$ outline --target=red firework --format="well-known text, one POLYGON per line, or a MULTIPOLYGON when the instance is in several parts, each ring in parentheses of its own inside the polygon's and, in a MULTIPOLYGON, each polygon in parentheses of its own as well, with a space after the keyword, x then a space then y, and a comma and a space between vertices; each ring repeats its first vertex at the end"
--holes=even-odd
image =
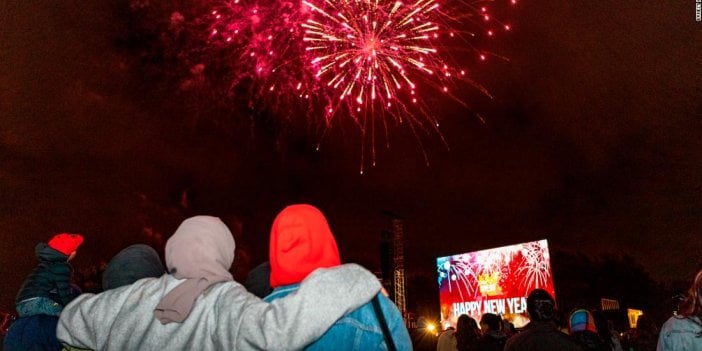
MULTIPOLYGON (((467 47, 480 62, 488 53, 474 48, 471 42, 479 35, 493 37, 498 27, 505 32, 511 29, 509 25, 498 22, 490 16, 487 6, 494 1, 451 3, 451 0, 412 0, 406 3, 396 0, 304 0, 300 3, 272 0, 268 3, 251 3, 234 0, 213 7, 208 16, 207 45, 213 46, 225 53, 216 55, 210 60, 225 60, 231 88, 237 87, 244 81, 250 81, 250 101, 266 101, 273 110, 291 111, 291 104, 303 103, 304 109, 313 120, 323 116, 324 128, 320 141, 336 116, 349 118, 360 128, 362 149, 369 140, 373 165, 375 161, 376 128, 383 130, 387 140, 389 122, 408 125, 419 141, 419 132, 435 131, 442 140, 438 120, 428 109, 422 98, 433 92, 444 94, 463 104, 452 92, 462 82, 488 93, 466 76, 466 69, 456 65, 451 52, 458 48, 463 52, 467 47)), ((364 165, 362 150, 361 173, 364 165)))

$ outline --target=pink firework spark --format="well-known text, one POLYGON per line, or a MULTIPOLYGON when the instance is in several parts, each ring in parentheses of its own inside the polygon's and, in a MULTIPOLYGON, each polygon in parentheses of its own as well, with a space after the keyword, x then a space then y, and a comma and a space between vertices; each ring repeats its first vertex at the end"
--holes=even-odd
MULTIPOLYGON (((420 135, 433 132, 443 140, 437 116, 431 113, 423 99, 434 91, 464 103, 454 93, 462 82, 488 93, 467 75, 467 69, 456 63, 452 50, 459 47, 462 55, 468 47, 478 62, 487 58, 488 52, 476 49, 471 42, 478 36, 490 39, 498 30, 509 31, 511 27, 495 20, 489 13, 487 6, 495 1, 466 2, 447 0, 410 0, 406 3, 398 0, 313 0, 289 1, 271 0, 267 3, 251 3, 247 0, 233 0, 220 3, 207 14, 210 25, 206 28, 207 44, 219 49, 216 55, 201 61, 217 61, 214 66, 221 66, 224 59, 232 92, 244 82, 249 82, 250 101, 266 101, 273 110, 290 112, 292 105, 301 103, 307 119, 324 121, 320 144, 336 117, 350 118, 361 131, 361 173, 363 173, 366 142, 369 141, 373 166, 375 162, 376 129, 383 131, 387 141, 389 125, 406 125, 420 142, 420 135)), ((422 146, 422 152, 428 164, 427 155, 422 146)), ((203 50, 211 55, 213 50, 203 50)))
POLYGON ((233 90, 247 81, 252 81, 250 95, 251 100, 265 100, 270 97, 274 98, 272 102, 274 108, 283 109, 288 108, 292 98, 308 100, 319 95, 310 96, 315 90, 313 80, 300 57, 303 52, 301 45, 302 30, 299 25, 305 12, 300 9, 301 5, 286 1, 273 1, 263 4, 251 4, 233 0, 214 7, 208 15, 211 24, 207 30, 208 36, 207 46, 215 47, 215 57, 203 57, 207 61, 212 61, 219 65, 223 62, 230 81, 229 86, 233 90))
MULTIPOLYGON (((341 110, 356 121, 363 133, 370 127, 373 159, 375 163, 375 116, 385 114, 401 124, 403 116, 415 132, 415 127, 438 127, 438 121, 430 114, 420 113, 424 120, 416 118, 415 112, 422 109, 412 106, 418 104, 420 96, 417 92, 421 81, 431 80, 446 94, 449 89, 446 82, 454 75, 465 75, 465 71, 456 70, 444 63, 438 53, 435 41, 439 39, 441 13, 437 0, 420 0, 406 5, 400 1, 360 0, 345 0, 341 1, 303 0, 303 4, 311 8, 313 16, 301 25, 305 30, 306 51, 311 55, 311 67, 333 97, 325 112, 333 116, 341 110)), ((383 119, 383 126, 387 132, 387 122, 383 119)))

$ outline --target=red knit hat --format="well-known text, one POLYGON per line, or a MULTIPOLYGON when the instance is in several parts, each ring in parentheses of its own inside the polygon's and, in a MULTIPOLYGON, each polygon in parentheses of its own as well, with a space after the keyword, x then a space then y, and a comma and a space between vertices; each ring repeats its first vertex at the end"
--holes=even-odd
POLYGON ((75 251, 82 243, 84 239, 82 235, 78 234, 61 233, 55 235, 49 240, 48 245, 49 247, 66 255, 69 255, 75 251))
POLYGON ((337 245, 324 215, 316 208, 310 205, 300 204, 286 207, 275 219, 271 230, 269 255, 271 269, 270 282, 271 287, 277 287, 301 282, 304 278, 317 268, 330 267, 340 265, 340 258, 337 245))

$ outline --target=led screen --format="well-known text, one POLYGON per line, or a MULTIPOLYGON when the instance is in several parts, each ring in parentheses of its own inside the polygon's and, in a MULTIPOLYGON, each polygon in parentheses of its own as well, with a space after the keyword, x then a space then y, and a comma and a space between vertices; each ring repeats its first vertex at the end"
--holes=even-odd
POLYGON ((527 322, 526 316, 526 298, 532 289, 541 288, 555 296, 547 240, 536 241, 444 257, 437 258, 437 267, 442 325, 444 328, 455 323, 459 315, 466 314, 479 321, 483 313, 495 313, 512 322, 516 327, 520 327, 527 322))

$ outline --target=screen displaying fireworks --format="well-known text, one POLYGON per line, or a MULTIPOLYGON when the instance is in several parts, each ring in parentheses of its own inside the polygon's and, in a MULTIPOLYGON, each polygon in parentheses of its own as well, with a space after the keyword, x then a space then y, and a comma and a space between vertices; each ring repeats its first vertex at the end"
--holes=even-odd
POLYGON ((446 325, 455 325, 456 319, 462 314, 466 314, 478 320, 486 312, 498 314, 513 322, 517 327, 526 322, 522 316, 526 310, 526 298, 532 290, 538 288, 546 290, 555 297, 547 240, 541 240, 497 248, 437 258, 437 270, 442 322, 446 325))
MULTIPOLYGON (((348 118, 359 129, 362 142, 361 174, 363 170, 366 150, 370 150, 371 162, 375 164, 376 144, 382 142, 389 147, 388 129, 394 126, 406 126, 419 141, 422 135, 435 134, 443 141, 439 128, 439 120, 430 110, 427 98, 442 94, 465 106, 456 92, 467 87, 477 89, 488 95, 487 91, 470 78, 468 65, 478 65, 494 54, 476 47, 475 42, 510 31, 510 25, 493 18, 490 9, 497 1, 411 0, 407 2, 396 0, 308 0, 294 1, 272 0, 232 0, 214 3, 207 8, 207 13, 192 21, 191 40, 195 42, 187 56, 192 63, 194 52, 200 69, 216 67, 221 79, 226 80, 228 91, 241 93, 243 86, 251 107, 263 106, 278 116, 292 118, 301 115, 321 126, 317 150, 335 119, 348 118)), ((506 0, 504 4, 515 5, 517 0, 506 0)))

